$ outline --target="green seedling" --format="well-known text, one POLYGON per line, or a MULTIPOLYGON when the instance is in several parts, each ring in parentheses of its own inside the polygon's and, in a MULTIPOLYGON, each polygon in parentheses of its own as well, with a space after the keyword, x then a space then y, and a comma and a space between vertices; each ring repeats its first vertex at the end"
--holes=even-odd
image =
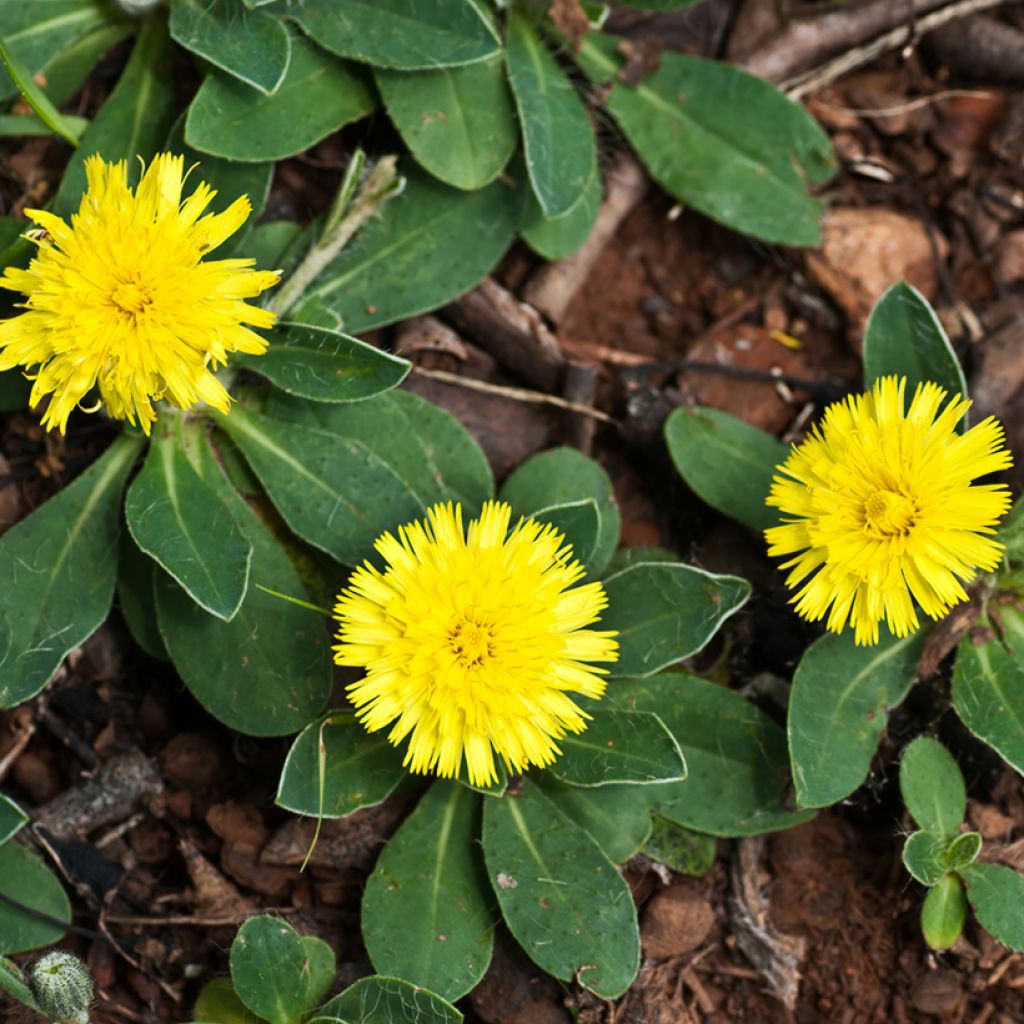
POLYGON ((919 828, 908 836, 903 849, 903 863, 912 876, 928 889, 920 914, 922 932, 929 947, 942 951, 954 945, 962 933, 970 904, 980 924, 995 938, 1014 951, 1024 949, 1024 877, 1006 866, 977 862, 982 850, 982 838, 977 832, 961 831, 966 811, 966 789, 961 771, 949 751, 937 740, 920 736, 906 748, 900 766, 900 789, 908 811, 919 828))
POLYGON ((316 936, 300 936, 289 923, 268 915, 259 915, 248 919, 237 932, 230 951, 230 976, 207 983, 196 1002, 194 1024, 372 1024, 401 1020, 411 1024, 459 1024, 463 1017, 452 1005, 429 991, 398 979, 376 975, 361 979, 336 996, 324 1001, 335 980, 335 956, 330 947, 316 936))

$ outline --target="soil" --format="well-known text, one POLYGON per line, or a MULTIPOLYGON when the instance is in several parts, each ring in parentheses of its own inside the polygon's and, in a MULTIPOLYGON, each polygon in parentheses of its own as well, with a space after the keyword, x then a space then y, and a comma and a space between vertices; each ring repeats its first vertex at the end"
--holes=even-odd
MULTIPOLYGON (((1021 168, 1022 99, 1009 86, 974 78, 961 53, 954 78, 924 50, 912 47, 844 77, 807 99, 841 155, 841 169, 822 195, 830 207, 823 247, 806 253, 765 245, 725 231, 652 190, 627 218, 580 287, 555 332, 567 355, 598 369, 597 407, 616 421, 598 426, 591 451, 614 478, 627 545, 666 545, 704 566, 751 578, 758 596, 729 625, 731 683, 740 688, 765 671, 786 678, 814 632, 794 618, 758 539, 700 504, 673 472, 659 434, 666 412, 685 401, 714 405, 787 438, 796 437, 826 402, 860 386, 859 338, 867 308, 895 278, 906 275, 936 303, 985 412, 1003 417, 1018 468, 1009 477, 1018 491, 1024 477, 1024 173, 1021 168), (764 380, 736 376, 736 370, 761 371, 764 380)), ((409 807, 402 796, 324 827, 309 867, 300 873, 312 829, 272 805, 286 741, 240 737, 208 718, 167 666, 139 651, 117 613, 66 663, 44 697, 0 716, 0 773, 5 791, 49 826, 48 847, 73 897, 76 928, 65 944, 87 958, 97 980, 96 1024, 185 1020, 203 983, 226 970, 226 952, 241 914, 272 909, 330 942, 338 955, 340 985, 370 971, 357 928, 360 891, 379 848, 409 807), (117 805, 102 811, 88 800, 95 772, 116 781, 117 805)), ((741 1024, 1012 1024, 1024 1021, 1024 958, 997 945, 973 924, 947 954, 927 951, 916 923, 923 892, 903 871, 898 854, 907 828, 894 782, 899 750, 916 733, 938 731, 967 769, 971 819, 995 857, 1021 867, 1024 815, 1020 779, 949 720, 942 667, 894 715, 868 782, 850 800, 794 831, 742 842, 719 841, 716 863, 705 879, 683 879, 638 858, 624 867, 641 914, 645 959, 635 986, 617 1003, 603 1003, 543 976, 502 932, 489 975, 462 1004, 469 1020, 498 1024, 741 1024), (751 939, 759 914, 764 940, 751 939)), ((14 414, 0 422, 0 529, 22 517, 84 468, 113 435, 98 419, 76 416, 65 440, 43 433, 31 416, 14 414)), ((447 383, 413 375, 410 385, 450 410, 478 437, 500 478, 533 452, 580 437, 576 418, 560 409, 501 398, 447 383)), ((616 13, 638 46, 653 37, 709 55, 738 54, 765 35, 768 3, 703 4, 704 15, 616 13)), ((0 142, 0 213, 42 202, 56 183, 65 151, 52 141, 0 142)), ((278 169, 270 215, 308 217, 326 201, 346 147, 338 137, 278 169)), ((420 364, 521 388, 521 377, 466 339, 415 358, 420 364)), ((538 262, 522 247, 509 255, 495 277, 518 293, 538 262)), ((96 105, 124 57, 113 54, 77 101, 80 112, 96 105)), ((606 131, 604 159, 610 163, 619 142, 606 131)), ((398 327, 374 336, 389 346, 398 327)))

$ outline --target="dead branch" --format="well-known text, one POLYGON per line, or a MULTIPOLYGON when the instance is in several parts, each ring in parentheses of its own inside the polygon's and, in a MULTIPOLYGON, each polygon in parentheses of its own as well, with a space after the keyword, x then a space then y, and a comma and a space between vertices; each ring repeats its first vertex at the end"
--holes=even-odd
POLYGON ((823 64, 779 82, 780 87, 794 99, 815 92, 853 70, 866 64, 886 53, 904 46, 915 38, 921 38, 941 27, 969 15, 1005 4, 1009 0, 958 0, 947 6, 934 10, 915 21, 912 26, 913 32, 908 36, 908 26, 903 24, 876 37, 864 45, 854 46, 823 64))
POLYGON ((456 326, 459 332, 490 353, 503 367, 516 374, 533 386, 545 391, 559 391, 566 360, 557 340, 536 310, 520 300, 489 277, 473 290, 443 309, 440 317, 456 326))
POLYGON ((576 293, 589 276, 601 254, 614 236, 625 219, 643 197, 649 185, 645 172, 631 156, 622 156, 606 176, 607 194, 599 210, 594 228, 587 240, 576 253, 564 260, 542 266, 531 276, 524 289, 524 299, 556 325, 562 318, 576 293))

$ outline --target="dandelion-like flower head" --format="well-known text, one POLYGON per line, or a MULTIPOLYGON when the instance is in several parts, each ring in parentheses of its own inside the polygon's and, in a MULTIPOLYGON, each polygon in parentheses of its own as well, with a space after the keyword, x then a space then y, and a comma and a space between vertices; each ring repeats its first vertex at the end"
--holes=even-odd
POLYGON ((391 726, 389 741, 396 746, 409 737, 404 763, 414 772, 456 777, 464 760, 469 783, 484 786, 497 781, 496 753, 512 771, 551 764, 560 752, 556 741, 568 732, 583 732, 588 715, 571 700, 571 692, 598 699, 605 689, 604 670, 589 663, 615 661, 619 652, 612 632, 588 629, 608 602, 600 582, 574 586, 586 573, 555 528, 524 518, 510 531, 511 506, 491 501, 464 532, 460 505, 433 505, 425 522, 413 522, 379 538, 375 547, 387 564, 383 572, 367 564, 355 570, 334 611, 340 626, 334 660, 340 665, 366 668, 365 677, 347 687, 358 716, 369 732, 391 726))
POLYGON ((850 620, 858 644, 877 644, 882 619, 896 636, 905 636, 920 627, 915 605, 935 620, 968 597, 963 586, 979 571, 993 571, 1000 563, 1002 546, 993 536, 997 522, 1010 506, 1010 495, 1005 485, 975 485, 976 479, 1010 467, 1011 456, 1004 446, 1002 427, 990 417, 960 435, 955 429, 971 403, 957 395, 940 408, 948 394, 935 383, 918 385, 908 410, 905 403, 906 380, 889 377, 878 380, 870 392, 830 405, 819 427, 779 465, 767 503, 783 512, 783 524, 765 531, 771 556, 790 556, 783 564, 798 613, 809 621, 827 617, 827 628, 839 633, 850 620))
POLYGON ((244 302, 280 280, 274 272, 254 271, 252 259, 201 260, 241 226, 251 210, 247 197, 237 198, 223 213, 202 215, 216 193, 202 181, 183 202, 184 157, 164 153, 147 167, 135 192, 128 185, 126 163, 106 163, 96 154, 85 161, 88 188, 70 224, 43 209, 25 211, 43 230, 29 268, 6 268, 0 286, 26 294, 25 312, 0 324, 0 371, 21 365, 34 371, 31 405, 52 393, 42 424, 64 431, 70 414, 95 386, 110 415, 138 423, 147 434, 155 417, 152 402, 163 397, 181 409, 202 400, 226 413, 230 398, 212 372, 232 352, 262 353, 267 342, 244 325, 270 327, 275 314, 244 302))

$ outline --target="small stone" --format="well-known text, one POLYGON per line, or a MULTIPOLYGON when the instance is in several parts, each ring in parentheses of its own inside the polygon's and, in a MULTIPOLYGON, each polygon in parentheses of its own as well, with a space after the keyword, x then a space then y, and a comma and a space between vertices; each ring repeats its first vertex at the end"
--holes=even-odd
POLYGON ((212 830, 226 845, 240 854, 256 857, 271 835, 258 809, 251 805, 229 801, 211 806, 205 816, 206 822, 212 830))
POLYGON ((195 793, 206 789, 217 779, 221 769, 221 759, 218 749, 210 738, 200 732, 180 733, 165 745, 160 755, 160 763, 164 777, 175 786, 183 788, 195 793))
MULTIPOLYGON (((807 268, 811 276, 829 292, 848 317, 851 341, 859 348, 867 318, 873 306, 896 280, 905 279, 920 290, 928 300, 934 299, 938 289, 938 274, 928 230, 920 220, 896 210, 880 207, 834 207, 824 217, 822 246, 807 253, 807 268)), ((934 237, 939 260, 945 260, 949 244, 935 232, 934 237)))
POLYGON ((941 969, 920 976, 914 983, 910 995, 914 1007, 921 1012, 948 1020, 963 999, 963 985, 960 975, 953 970, 941 969))
POLYGON ((682 956, 695 950, 707 937, 715 922, 715 915, 701 884, 682 883, 666 888, 655 895, 645 908, 641 931, 644 956, 655 959, 682 956))

